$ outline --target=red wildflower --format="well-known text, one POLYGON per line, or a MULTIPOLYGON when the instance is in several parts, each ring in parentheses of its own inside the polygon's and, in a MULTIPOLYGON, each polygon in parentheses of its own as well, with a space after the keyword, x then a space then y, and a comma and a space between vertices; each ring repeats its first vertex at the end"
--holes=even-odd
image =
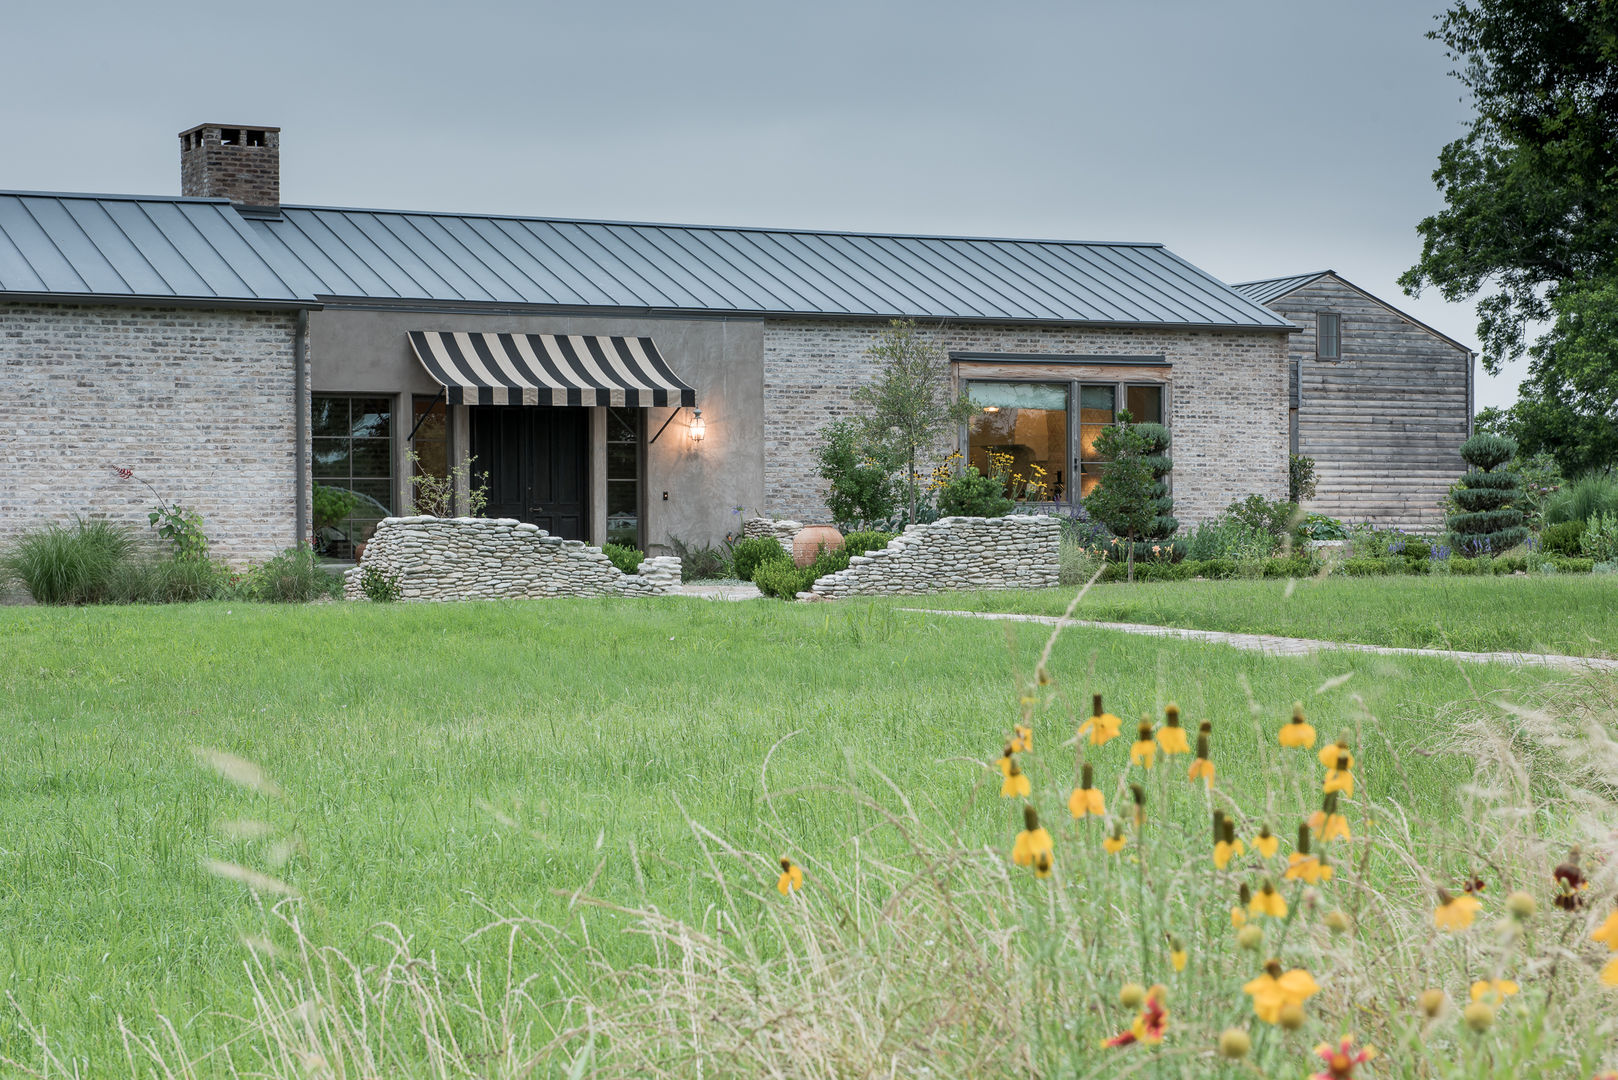
POLYGON ((132 478, 134 474, 132 469, 124 467, 114 467, 117 474, 120 479, 127 480, 132 478))
POLYGON ((1163 987, 1155 985, 1148 993, 1142 1010, 1129 1029, 1103 1042, 1102 1047, 1122 1047, 1138 1042, 1158 1045, 1163 1041, 1168 1015, 1162 1004, 1163 987))
POLYGON ((1312 1076, 1311 1080, 1352 1080, 1355 1067, 1376 1057, 1376 1050, 1369 1046, 1356 1049, 1351 1035, 1344 1035, 1336 1047, 1323 1043, 1316 1047, 1316 1054, 1326 1067, 1312 1076))

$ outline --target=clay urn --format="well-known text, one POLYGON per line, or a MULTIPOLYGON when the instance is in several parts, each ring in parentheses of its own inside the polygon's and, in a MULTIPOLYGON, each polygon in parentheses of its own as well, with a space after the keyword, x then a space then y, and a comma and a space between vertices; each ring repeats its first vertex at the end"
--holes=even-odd
POLYGON ((801 529, 794 535, 792 545, 793 561, 797 567, 805 567, 813 563, 822 551, 834 551, 844 547, 844 540, 840 531, 833 525, 809 525, 801 529))

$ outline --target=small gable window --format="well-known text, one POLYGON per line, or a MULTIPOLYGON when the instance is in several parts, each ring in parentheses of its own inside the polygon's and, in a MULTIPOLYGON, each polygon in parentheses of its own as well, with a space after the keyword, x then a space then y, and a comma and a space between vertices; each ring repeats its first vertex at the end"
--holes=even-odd
POLYGON ((1325 360, 1340 360, 1340 315, 1336 313, 1318 313, 1317 318, 1317 358, 1325 360))

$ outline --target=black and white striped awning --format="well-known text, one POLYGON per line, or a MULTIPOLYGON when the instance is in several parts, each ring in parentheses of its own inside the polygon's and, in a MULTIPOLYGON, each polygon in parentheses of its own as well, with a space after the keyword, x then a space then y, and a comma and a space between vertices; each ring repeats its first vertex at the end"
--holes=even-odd
POLYGON ((676 376, 649 337, 411 331, 408 335, 411 346, 428 373, 446 388, 449 404, 656 407, 695 405, 695 390, 676 376))

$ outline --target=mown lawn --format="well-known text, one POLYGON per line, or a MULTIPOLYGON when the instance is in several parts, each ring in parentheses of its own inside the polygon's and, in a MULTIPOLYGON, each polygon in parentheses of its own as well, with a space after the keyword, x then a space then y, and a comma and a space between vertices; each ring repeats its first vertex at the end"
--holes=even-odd
MULTIPOLYGON (((312 934, 362 952, 373 924, 391 920, 444 962, 499 961, 499 937, 463 940, 488 919, 475 900, 561 922, 589 919, 599 939, 628 956, 636 942, 613 943, 613 914, 568 907, 574 891, 699 917, 710 898, 693 871, 701 859, 685 817, 763 852, 790 850, 808 865, 847 858, 852 838, 874 824, 848 787, 889 799, 886 776, 930 819, 956 821, 965 837, 1000 848, 1016 830, 985 769, 1015 716, 1014 675, 1029 672, 1047 630, 904 613, 885 603, 797 605, 668 599, 424 606, 211 604, 139 608, 0 608, 0 1004, 0 1056, 36 1061, 20 1018, 44 1027, 61 1053, 90 1060, 91 1075, 124 1069, 116 1018, 151 1031, 160 1012, 202 1045, 238 1032, 226 1014, 245 1011, 242 936, 256 933, 263 915, 249 890, 204 870, 203 860, 224 860, 276 875, 304 893, 312 934), (197 748, 219 749, 258 763, 285 792, 279 797, 231 785, 197 761, 197 748), (290 836, 296 848, 279 866, 271 848, 290 836)), ((1305 702, 1326 737, 1355 727, 1365 783, 1374 798, 1399 789, 1418 812, 1447 814, 1472 764, 1443 750, 1454 716, 1495 694, 1533 699, 1548 673, 1365 656, 1268 658, 1217 647, 1073 630, 1057 645, 1051 669, 1074 717, 1087 713, 1092 690, 1127 720, 1177 698, 1189 723, 1213 719, 1222 788, 1263 806, 1274 729, 1295 699, 1305 702)), ((1578 618, 1565 583, 1505 582, 1448 591, 1431 582, 1300 585, 1298 607, 1334 614, 1341 627, 1374 625, 1396 607, 1415 626, 1423 603, 1447 626, 1456 603, 1471 622, 1551 628, 1550 611, 1578 618)), ((1279 583, 1103 589, 1085 615, 1139 618, 1142 603, 1214 613, 1223 605, 1234 628, 1256 628, 1253 610, 1279 583)), ((1064 799, 1073 777, 1045 772, 1036 754, 1030 767, 1038 798, 1064 799)), ((1072 719, 1045 719, 1036 736, 1052 750, 1071 733, 1072 719)), ((1059 604, 1055 596, 1014 598, 1028 607, 1059 604)), ((1608 584, 1583 580, 1581 587, 1612 601, 1608 584)), ((1102 749, 1122 762, 1127 738, 1102 749)), ((1459 636, 1464 648, 1501 644, 1459 636)))
MULTIPOLYGON (((1511 650, 1597 657, 1618 657, 1618 575, 1568 575, 1557 577, 1398 577, 1299 579, 1290 586, 1286 580, 1200 581, 1096 585, 1085 601, 1084 618, 1221 631, 1261 633, 1378 645, 1480 651, 1511 650)), ((893 601, 896 606, 1060 615, 1072 597, 1072 588, 1002 592, 958 593, 893 601)))

